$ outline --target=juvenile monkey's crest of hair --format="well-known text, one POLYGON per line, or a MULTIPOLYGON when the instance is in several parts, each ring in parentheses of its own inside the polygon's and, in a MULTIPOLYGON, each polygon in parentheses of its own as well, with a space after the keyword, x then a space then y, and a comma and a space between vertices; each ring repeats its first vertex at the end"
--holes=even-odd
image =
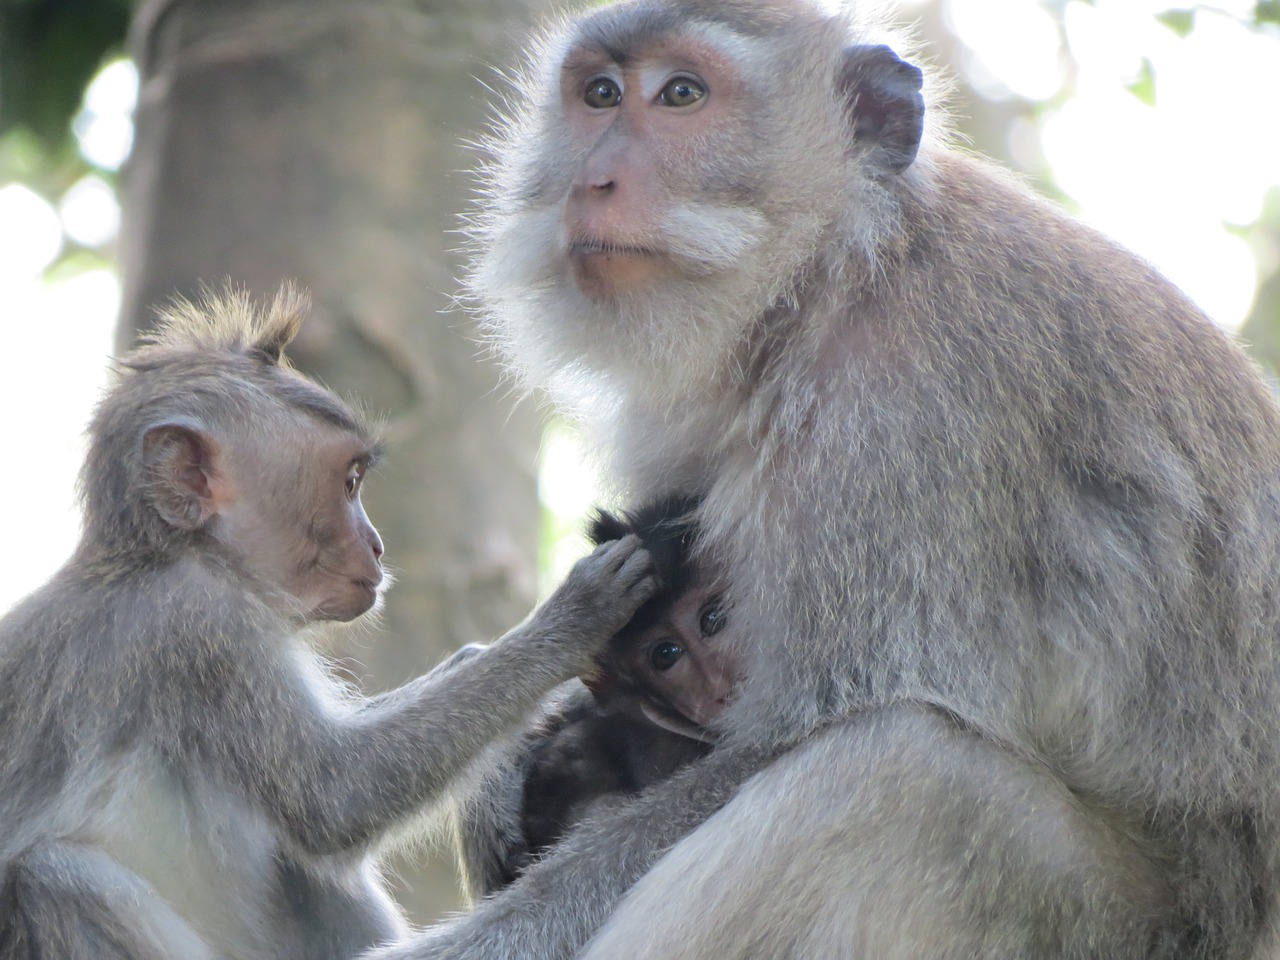
POLYGON ((269 365, 288 366, 284 350, 297 335, 310 305, 309 296, 291 283, 285 283, 268 305, 259 304, 246 290, 228 285, 219 291, 206 288, 195 301, 179 297, 160 313, 156 327, 144 336, 144 347, 129 359, 128 365, 137 366, 133 361, 153 350, 170 351, 227 352, 251 356, 269 365))

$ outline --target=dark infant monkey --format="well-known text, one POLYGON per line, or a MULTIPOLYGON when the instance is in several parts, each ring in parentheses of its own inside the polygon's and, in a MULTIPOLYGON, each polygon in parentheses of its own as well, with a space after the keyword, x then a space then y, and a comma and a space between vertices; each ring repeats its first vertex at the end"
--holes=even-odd
POLYGON ((659 590, 612 639, 599 660, 599 670, 582 678, 591 697, 567 698, 562 708, 531 733, 530 764, 523 795, 523 843, 511 851, 501 883, 509 882, 536 855, 550 847, 571 826, 586 817, 599 799, 634 794, 709 752, 716 737, 714 722, 726 705, 741 671, 722 587, 696 558, 695 499, 667 497, 620 516, 600 510, 589 526, 588 537, 597 547, 636 534, 650 555, 660 582, 659 590))

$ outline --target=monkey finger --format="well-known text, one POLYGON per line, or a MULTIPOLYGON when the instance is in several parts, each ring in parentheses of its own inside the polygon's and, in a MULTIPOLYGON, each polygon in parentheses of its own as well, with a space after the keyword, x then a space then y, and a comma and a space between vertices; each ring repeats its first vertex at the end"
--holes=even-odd
POLYGON ((619 548, 620 545, 633 543, 639 539, 635 534, 627 534, 622 536, 604 541, 596 545, 589 556, 598 557, 602 557, 610 554, 619 548))
POLYGON ((620 575, 625 575, 624 571, 638 556, 645 558, 644 563, 648 563, 648 553, 643 547, 641 539, 636 534, 630 534, 616 542, 615 549, 610 558, 610 565, 612 570, 620 575))
POLYGON ((592 553, 578 560, 570 574, 578 572, 582 575, 612 578, 617 576, 619 571, 627 560, 640 546, 640 539, 633 534, 621 539, 605 542, 594 549, 592 553))
POLYGON ((619 579, 628 584, 633 591, 642 587, 643 583, 647 581, 651 584, 649 595, 656 591, 660 584, 659 576, 652 557, 647 550, 640 548, 631 553, 622 564, 618 574, 619 579))
POLYGON ((628 602, 634 604, 637 608, 653 598, 661 588, 661 582, 656 575, 643 577, 629 586, 626 594, 628 602))

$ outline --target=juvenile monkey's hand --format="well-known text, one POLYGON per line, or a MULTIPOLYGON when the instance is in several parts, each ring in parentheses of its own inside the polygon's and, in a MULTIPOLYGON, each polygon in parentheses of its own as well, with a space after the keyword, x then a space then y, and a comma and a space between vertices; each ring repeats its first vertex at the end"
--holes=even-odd
POLYGON ((560 586, 535 614, 532 625, 550 641, 573 647, 580 653, 579 672, 594 672, 594 657, 604 649, 609 639, 629 621, 639 607, 656 593, 658 585, 651 559, 635 535, 602 544, 591 554, 578 561, 560 586))

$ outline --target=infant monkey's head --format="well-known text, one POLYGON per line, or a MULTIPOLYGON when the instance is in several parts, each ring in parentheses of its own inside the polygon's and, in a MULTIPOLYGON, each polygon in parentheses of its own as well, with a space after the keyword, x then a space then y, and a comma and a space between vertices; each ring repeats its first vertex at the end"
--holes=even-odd
POLYGON ((619 516, 600 510, 590 524, 588 536, 596 545, 634 533, 639 536, 652 558, 662 583, 659 590, 614 637, 600 661, 600 673, 585 681, 600 704, 608 709, 636 714, 666 729, 699 740, 713 740, 712 724, 726 705, 740 676, 738 649, 729 611, 724 604, 724 583, 696 557, 697 527, 693 516, 699 501, 688 498, 665 498, 619 516))

